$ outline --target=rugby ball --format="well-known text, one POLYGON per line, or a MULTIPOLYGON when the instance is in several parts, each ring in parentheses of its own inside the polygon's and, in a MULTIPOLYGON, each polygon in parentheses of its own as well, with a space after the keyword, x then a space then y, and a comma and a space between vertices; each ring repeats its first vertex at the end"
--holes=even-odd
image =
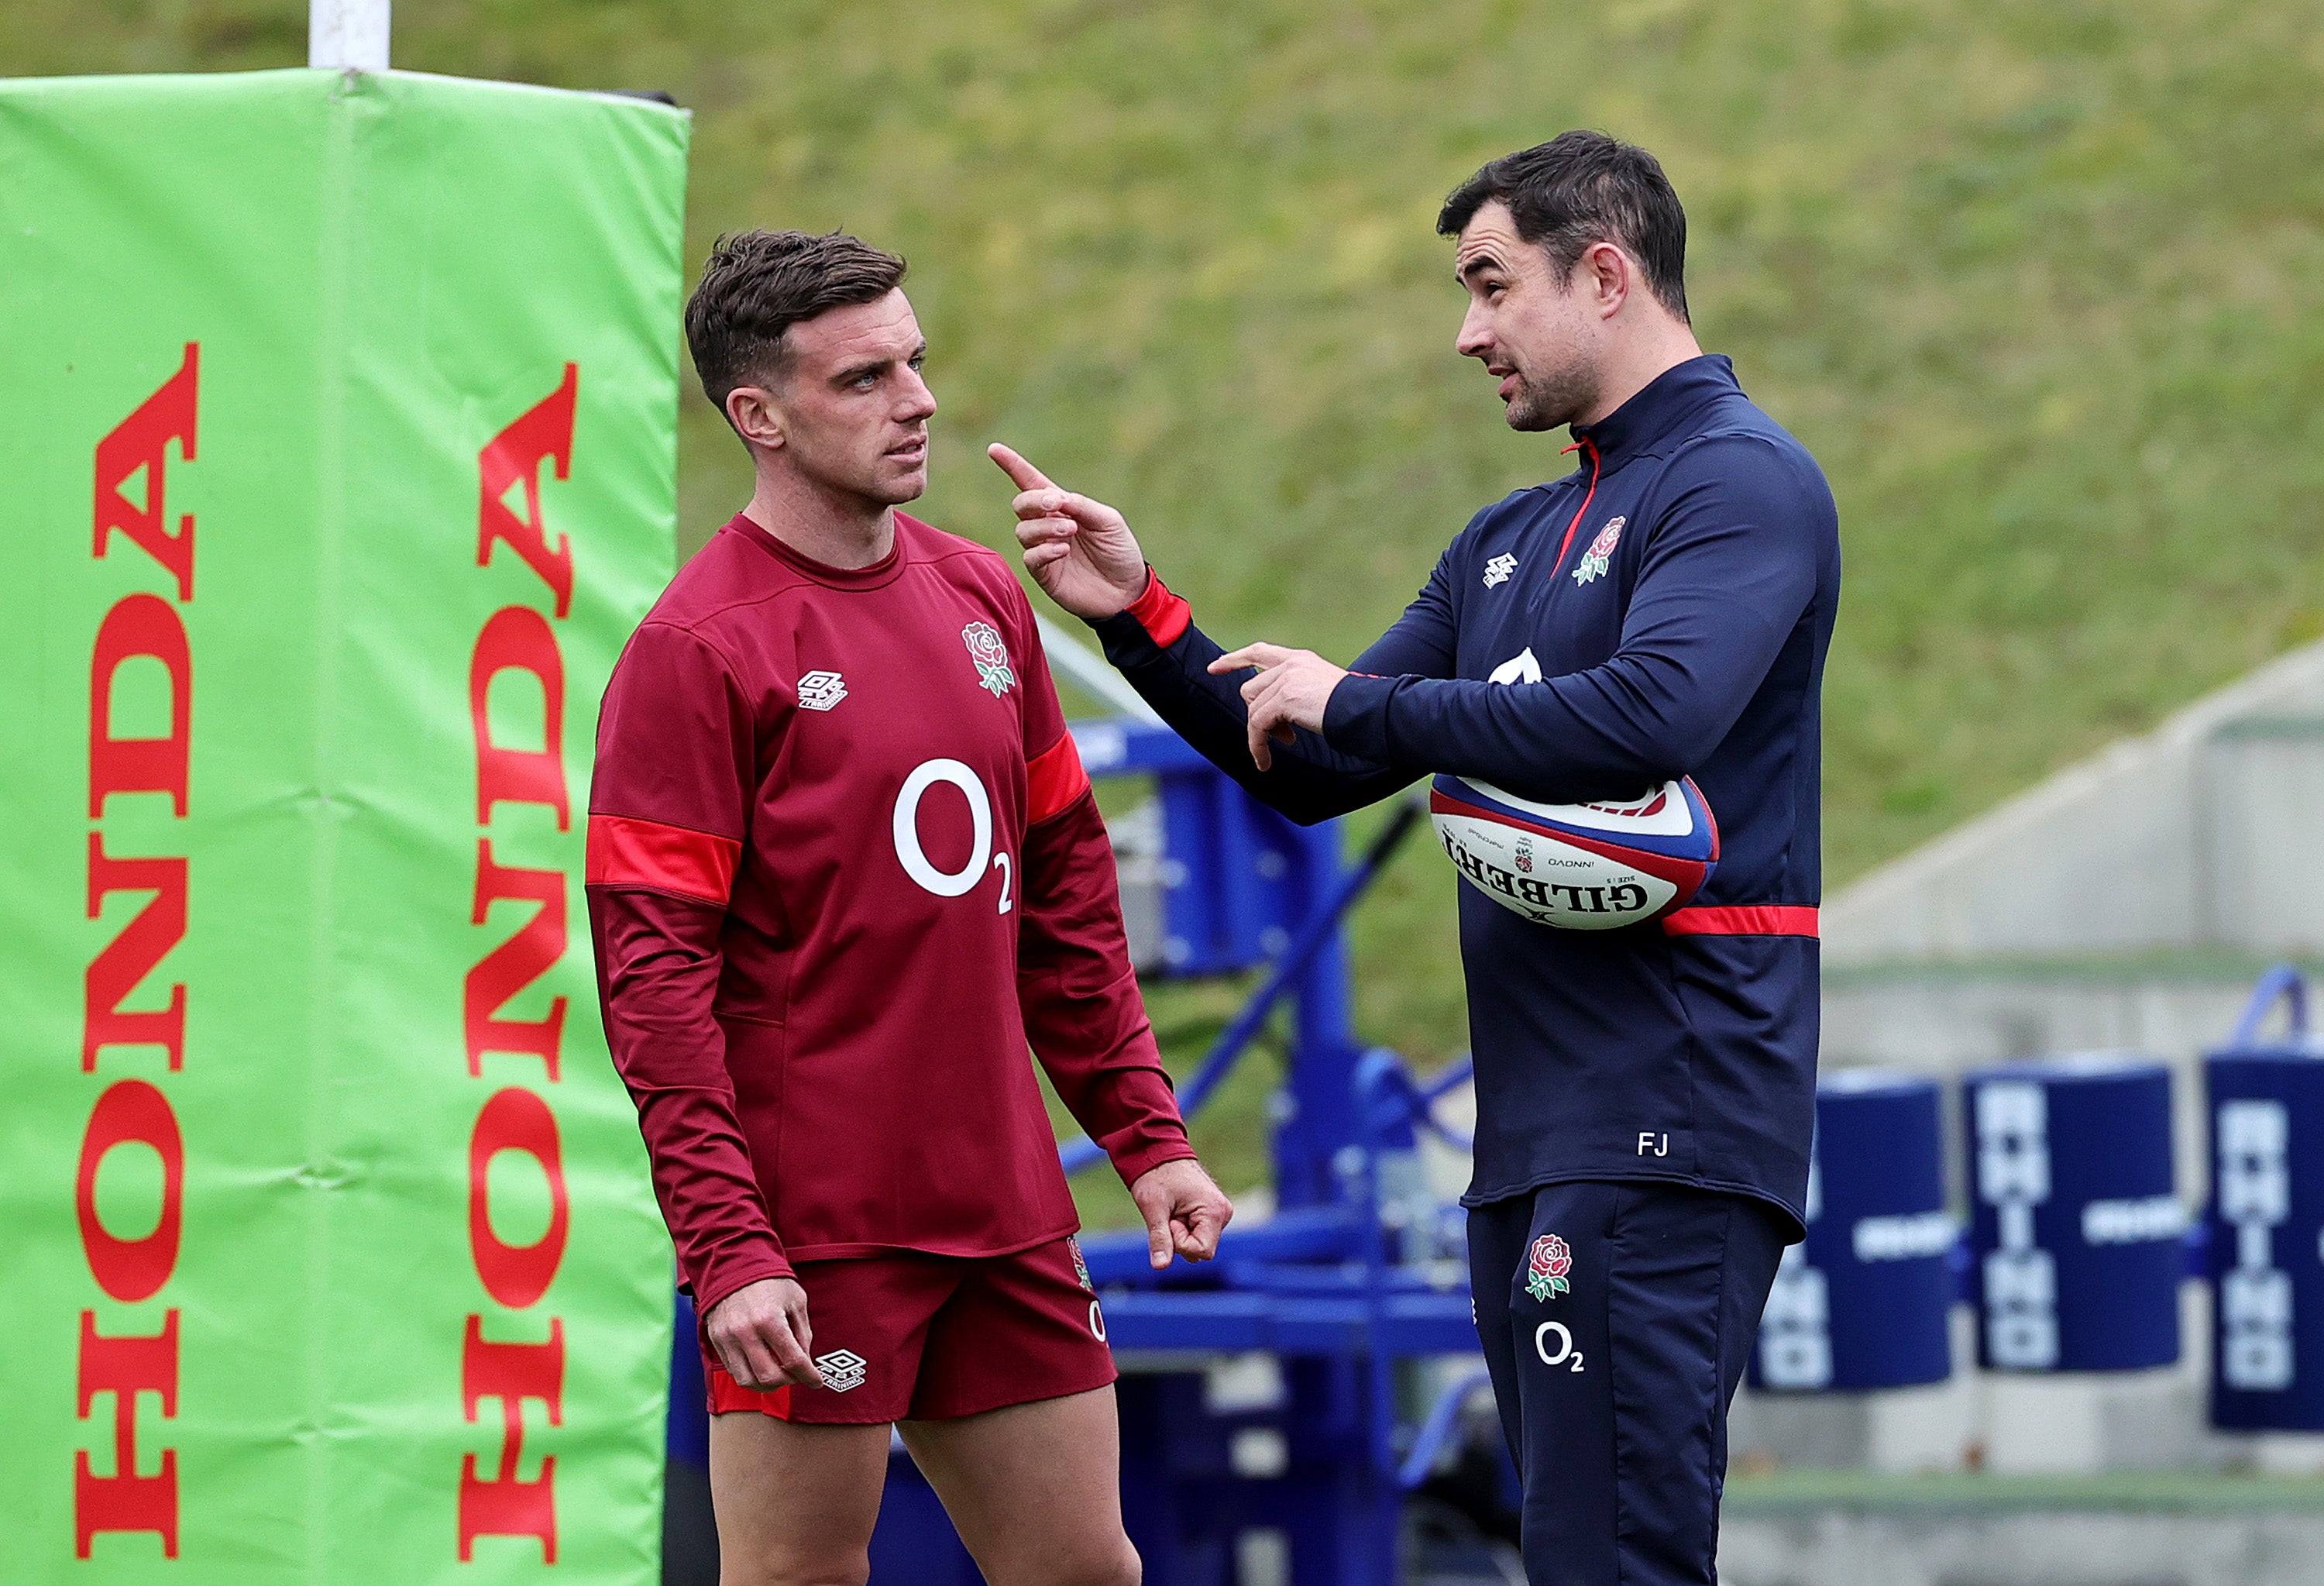
POLYGON ((1627 802, 1547 805, 1523 799, 1481 781, 1439 774, 1433 782, 1429 807, 1438 839, 1464 881, 1509 910, 1536 924, 1569 929, 1610 929, 1649 921, 1683 905, 1698 892, 1718 862, 1719 836, 1713 815, 1692 779, 1680 778, 1627 802))

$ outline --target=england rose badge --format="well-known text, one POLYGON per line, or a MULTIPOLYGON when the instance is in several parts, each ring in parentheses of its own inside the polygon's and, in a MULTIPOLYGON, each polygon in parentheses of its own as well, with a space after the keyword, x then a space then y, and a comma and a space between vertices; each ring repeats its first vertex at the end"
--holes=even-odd
POLYGON ((1573 570, 1572 576, 1577 585, 1585 584, 1608 573, 1610 558, 1618 547, 1627 518, 1618 515, 1609 520, 1592 541, 1573 570))
POLYGON ((1559 1236, 1550 1232, 1536 1239, 1529 1251, 1526 1292, 1538 1301, 1545 1302, 1570 1290, 1567 1276, 1572 1266, 1572 1256, 1569 1245, 1559 1236))
POLYGON ((982 622, 972 622, 964 628, 962 636, 966 648, 979 672, 981 686, 999 697, 1017 682, 1002 637, 992 625, 982 622))

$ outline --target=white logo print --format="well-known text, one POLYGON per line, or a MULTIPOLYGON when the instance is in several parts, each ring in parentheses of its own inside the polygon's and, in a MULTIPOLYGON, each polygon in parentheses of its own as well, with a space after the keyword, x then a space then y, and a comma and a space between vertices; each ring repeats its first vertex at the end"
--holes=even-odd
POLYGON ((1490 559, 1486 565, 1482 581, 1485 587, 1493 588, 1508 580, 1518 564, 1514 555, 1505 553, 1490 559))
POLYGON ((960 898, 976 888, 990 868, 1002 874, 996 912, 1011 912, 1013 865, 1009 852, 993 848, 993 818, 991 799, 973 770, 958 761, 942 757, 922 763, 908 775, 899 795, 890 827, 898 859, 911 880, 925 890, 941 898, 960 898), (923 797, 938 782, 957 788, 967 798, 972 824, 971 853, 961 870, 950 872, 938 870, 925 852, 918 836, 918 810, 923 797))
POLYGON ((848 695, 841 674, 837 671, 818 669, 805 674, 798 680, 797 690, 801 708, 826 713, 848 695))
POLYGON ((817 1358, 814 1361, 825 1388, 835 1393, 844 1393, 862 1386, 865 1379, 867 1361, 852 1351, 843 1349, 817 1358))
POLYGON ((1488 679, 1491 684, 1504 685, 1539 683, 1545 679, 1541 666, 1531 649, 1527 647, 1517 656, 1503 663, 1490 673, 1488 679))

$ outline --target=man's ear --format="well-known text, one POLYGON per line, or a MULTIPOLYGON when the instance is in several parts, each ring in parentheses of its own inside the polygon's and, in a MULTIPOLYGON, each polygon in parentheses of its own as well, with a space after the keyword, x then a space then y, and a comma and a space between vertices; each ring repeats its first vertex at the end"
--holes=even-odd
POLYGON ((1602 318, 1610 318, 1620 310, 1637 282, 1635 264, 1618 246, 1602 240, 1590 244, 1578 263, 1602 318))
POLYGON ((739 386, 729 392, 724 405, 730 422, 741 437, 752 444, 771 449, 780 449, 786 443, 781 417, 770 393, 762 387, 739 386))

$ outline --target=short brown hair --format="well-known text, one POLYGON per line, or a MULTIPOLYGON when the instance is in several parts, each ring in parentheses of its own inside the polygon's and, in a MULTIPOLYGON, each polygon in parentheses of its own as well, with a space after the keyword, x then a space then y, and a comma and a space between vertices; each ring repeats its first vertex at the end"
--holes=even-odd
POLYGON ((1600 133, 1579 129, 1487 163, 1446 198, 1436 225, 1440 234, 1456 237, 1484 204, 1498 200, 1508 206, 1519 238, 1543 247, 1563 284, 1588 247, 1598 241, 1614 242, 1636 258, 1653 295, 1682 323, 1689 319, 1683 281, 1686 223, 1683 207, 1660 163, 1648 152, 1600 133))
POLYGON ((785 372, 788 355, 784 336, 789 327, 841 306, 874 302, 901 284, 907 262, 840 231, 820 235, 795 230, 753 231, 717 237, 685 313, 685 331, 706 396, 724 412, 725 397, 738 387, 785 372))

